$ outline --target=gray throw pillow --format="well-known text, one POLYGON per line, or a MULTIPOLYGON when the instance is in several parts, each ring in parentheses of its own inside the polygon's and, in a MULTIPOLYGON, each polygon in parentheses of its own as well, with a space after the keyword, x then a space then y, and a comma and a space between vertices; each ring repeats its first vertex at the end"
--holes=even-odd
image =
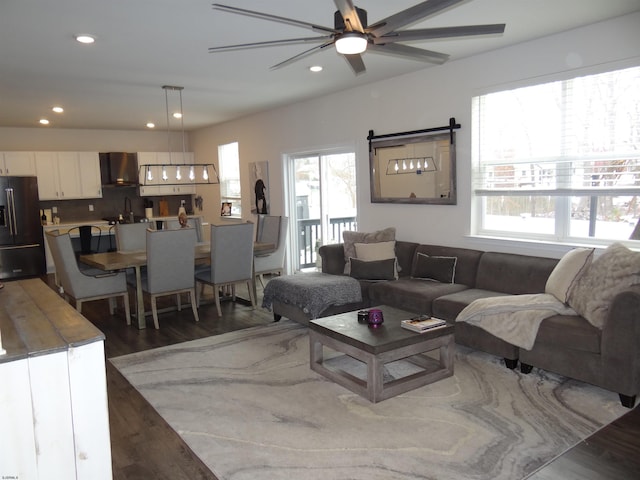
POLYGON ((617 294, 632 285, 640 283, 640 253, 632 251, 620 243, 613 243, 602 254, 593 261, 571 290, 569 294, 568 305, 594 326, 601 329, 605 326, 610 303, 617 294))
POLYGON ((350 276, 360 280, 395 280, 395 258, 380 260, 366 261, 355 258, 350 258, 350 276))
POLYGON ((431 256, 421 253, 417 253, 412 268, 412 278, 432 280, 444 283, 454 283, 455 279, 455 270, 457 262, 457 257, 431 256))

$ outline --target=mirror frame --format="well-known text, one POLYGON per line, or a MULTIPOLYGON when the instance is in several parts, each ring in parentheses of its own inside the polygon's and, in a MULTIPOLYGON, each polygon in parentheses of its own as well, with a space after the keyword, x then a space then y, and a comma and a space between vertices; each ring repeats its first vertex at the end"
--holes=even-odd
MULTIPOLYGON (((455 134, 452 130, 447 133, 401 136, 401 134, 391 136, 369 137, 369 155, 371 203, 380 203, 419 204, 457 205, 456 161, 455 144, 455 134), (387 173, 381 165, 380 172, 376 167, 378 161, 376 154, 378 148, 400 147, 406 145, 423 143, 428 149, 436 150, 436 146, 431 144, 442 142, 445 139, 449 144, 449 176, 448 180, 449 192, 447 196, 429 197, 398 197, 382 196, 380 182, 387 173)), ((437 171, 419 171, 415 174, 428 175, 437 175, 437 171)))

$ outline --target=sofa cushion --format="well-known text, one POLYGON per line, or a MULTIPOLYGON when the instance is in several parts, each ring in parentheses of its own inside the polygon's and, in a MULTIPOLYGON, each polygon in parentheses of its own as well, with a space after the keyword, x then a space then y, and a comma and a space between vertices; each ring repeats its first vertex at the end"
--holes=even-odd
POLYGON ((396 240, 396 245, 395 250, 398 263, 398 273, 400 277, 406 276, 410 276, 413 262, 416 250, 419 245, 418 243, 396 240))
POLYGON ((372 305, 380 305, 382 304, 404 309, 411 312, 432 315, 432 303, 434 299, 446 294, 466 289, 467 287, 463 285, 411 279, 407 277, 402 277, 397 280, 386 282, 380 282, 372 284, 369 288, 368 293, 370 301, 372 305))
POLYGON ((479 262, 475 286, 480 289, 513 294, 525 294, 544 293, 547 280, 557 263, 557 259, 515 254, 492 252, 485 252, 479 262))
POLYGON ((553 270, 546 283, 545 292, 553 295, 563 303, 567 303, 570 291, 577 282, 581 275, 586 271, 592 260, 594 251, 594 248, 575 248, 566 253, 560 260, 553 270))
POLYGON ((433 300, 432 314, 438 318, 441 318, 451 322, 454 322, 459 313, 467 306, 477 299, 499 296, 504 296, 508 294, 497 292, 472 288, 450 293, 437 298, 433 300))
POLYGON ((415 250, 415 254, 422 253, 430 256, 457 257, 455 276, 455 283, 466 285, 468 287, 475 287, 478 264, 483 252, 477 250, 424 244, 420 244, 415 250))
POLYGON ((543 320, 538 330, 534 347, 543 344, 555 346, 564 349, 569 349, 600 354, 601 330, 593 326, 582 317, 578 316, 556 315, 543 320))
POLYGON ((455 272, 457 257, 430 256, 422 253, 417 253, 415 259, 412 270, 412 277, 418 279, 431 280, 446 283, 454 283, 455 279, 455 272))
POLYGON ((610 303, 617 294, 632 285, 640 283, 640 253, 632 251, 620 243, 613 243, 601 255, 592 262, 570 293, 568 303, 574 310, 584 317, 594 326, 598 328, 603 328, 606 320, 610 303))
POLYGON ((355 243, 373 243, 389 241, 395 241, 395 236, 396 232, 395 227, 390 227, 383 230, 372 232, 371 233, 352 231, 343 231, 344 265, 344 273, 348 275, 350 266, 349 261, 350 258, 357 258, 355 247, 355 243))
POLYGON ((395 241, 386 241, 388 242, 366 243, 355 243, 354 245, 356 252, 356 258, 360 260, 371 261, 393 259, 394 271, 394 279, 398 277, 395 249, 395 241))
POLYGON ((396 259, 392 258, 380 260, 372 260, 368 261, 355 258, 350 258, 350 276, 360 280, 394 280, 396 277, 396 259))

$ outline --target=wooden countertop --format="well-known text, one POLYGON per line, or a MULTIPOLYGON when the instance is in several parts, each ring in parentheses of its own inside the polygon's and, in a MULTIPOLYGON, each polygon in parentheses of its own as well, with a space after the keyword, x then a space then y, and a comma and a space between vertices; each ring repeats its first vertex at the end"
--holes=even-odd
POLYGON ((7 353, 0 356, 1 363, 67 350, 70 348, 104 340, 105 335, 40 279, 29 279, 4 283, 4 288, 0 290, 0 329, 2 344, 7 353))

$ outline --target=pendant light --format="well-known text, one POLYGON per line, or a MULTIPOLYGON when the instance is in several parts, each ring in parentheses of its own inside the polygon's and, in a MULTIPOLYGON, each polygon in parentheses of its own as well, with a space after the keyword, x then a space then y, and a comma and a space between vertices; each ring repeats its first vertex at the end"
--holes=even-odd
POLYGON ((219 184, 219 178, 215 164, 211 163, 202 164, 194 162, 192 163, 185 163, 186 155, 186 135, 184 127, 184 117, 182 95, 184 87, 166 85, 162 87, 165 93, 165 109, 167 124, 167 142, 169 163, 159 164, 148 164, 139 167, 145 168, 144 175, 139 176, 143 181, 142 185, 148 186, 153 185, 171 185, 182 186, 191 184, 196 185, 219 184), (169 97, 171 92, 177 92, 179 104, 179 112, 173 115, 181 120, 182 146, 182 160, 174 164, 173 160, 174 158, 171 146, 171 130, 169 110, 169 97), (160 179, 155 179, 153 173, 154 168, 161 170, 160 179), (189 172, 187 176, 182 176, 185 170, 189 172))

